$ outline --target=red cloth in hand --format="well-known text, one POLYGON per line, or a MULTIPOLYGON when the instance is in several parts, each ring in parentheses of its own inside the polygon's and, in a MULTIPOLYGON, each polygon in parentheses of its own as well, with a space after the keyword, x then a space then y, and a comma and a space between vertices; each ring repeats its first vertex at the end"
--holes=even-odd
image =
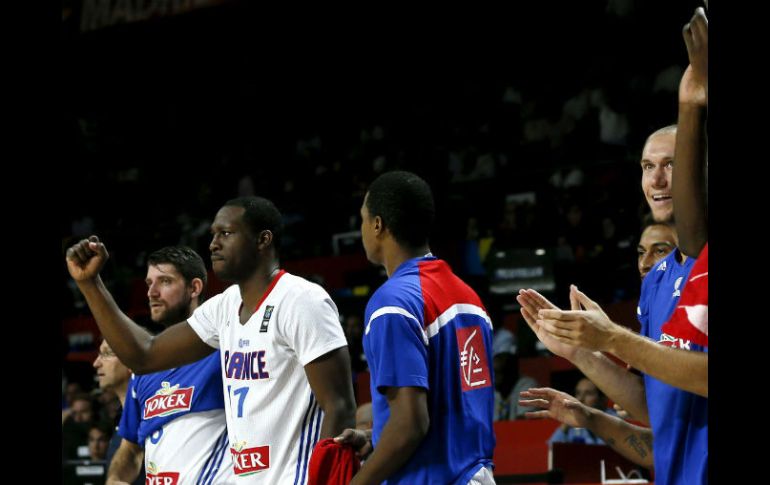
POLYGON ((361 466, 360 461, 352 447, 335 442, 332 437, 319 441, 315 447, 310 460, 308 485, 348 485, 361 466))

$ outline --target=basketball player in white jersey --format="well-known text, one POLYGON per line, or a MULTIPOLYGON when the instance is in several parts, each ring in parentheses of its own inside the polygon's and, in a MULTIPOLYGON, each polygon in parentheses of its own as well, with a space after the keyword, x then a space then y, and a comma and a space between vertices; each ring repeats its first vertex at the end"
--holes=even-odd
POLYGON ((230 453, 234 464, 235 483, 307 484, 307 465, 314 446, 319 439, 335 436, 354 424, 355 406, 347 345, 339 320, 336 305, 320 286, 280 270, 277 249, 281 231, 281 215, 270 201, 256 196, 229 200, 218 212, 212 225, 212 268, 219 278, 236 284, 205 302, 185 321, 153 337, 122 313, 100 279, 99 272, 108 257, 105 246, 94 236, 76 244, 67 251, 68 270, 85 297, 104 336, 120 359, 138 374, 174 367, 200 359, 220 348, 230 453))

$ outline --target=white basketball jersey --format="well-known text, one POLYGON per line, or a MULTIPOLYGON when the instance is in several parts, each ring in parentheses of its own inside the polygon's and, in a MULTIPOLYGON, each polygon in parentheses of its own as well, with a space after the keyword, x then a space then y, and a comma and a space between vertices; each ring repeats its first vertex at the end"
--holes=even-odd
POLYGON ((311 453, 319 437, 324 415, 311 391, 304 369, 305 365, 328 352, 347 345, 336 306, 323 288, 302 278, 281 271, 275 278, 250 319, 244 324, 240 324, 239 313, 242 301, 238 286, 234 285, 201 305, 187 321, 203 341, 220 350, 229 441, 234 465, 235 483, 305 485, 308 479, 307 468, 311 453))
POLYGON ((184 485, 233 483, 232 463, 227 453, 227 429, 221 424, 222 409, 188 414, 169 422, 145 439, 145 465, 147 485, 184 485), (215 437, 213 449, 210 444, 215 437))

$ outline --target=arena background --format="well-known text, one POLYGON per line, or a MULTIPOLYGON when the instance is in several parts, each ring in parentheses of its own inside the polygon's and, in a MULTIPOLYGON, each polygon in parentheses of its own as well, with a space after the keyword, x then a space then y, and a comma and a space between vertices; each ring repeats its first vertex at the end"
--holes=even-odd
MULTIPOLYGON (((419 15, 408 10, 371 13, 329 10, 323 20, 312 11, 274 13, 245 1, 209 0, 130 2, 73 0, 62 2, 62 80, 64 159, 75 165, 74 189, 62 202, 61 249, 94 232, 106 242, 112 257, 103 276, 122 308, 149 327, 143 285, 146 253, 167 244, 187 243, 207 259, 210 220, 225 200, 249 192, 272 199, 284 214, 287 234, 281 257, 286 269, 318 281, 332 294, 343 316, 361 311, 368 295, 384 280, 384 274, 367 263, 355 233, 365 186, 385 169, 413 170, 430 182, 439 206, 431 247, 480 293, 492 312, 495 325, 516 329, 521 358, 547 358, 525 325, 519 325, 512 287, 538 285, 558 303, 564 303, 571 282, 614 311, 617 319, 634 328, 633 308, 639 289, 635 250, 645 206, 639 187, 639 157, 644 138, 655 129, 676 122, 676 92, 687 58, 680 30, 699 2, 617 0, 517 5, 512 11, 447 9, 419 15)), ((82 298, 61 266, 62 378, 93 388, 92 362, 97 342, 82 298)), ((567 366, 559 366, 545 377, 553 386, 570 392, 578 376, 567 366)), ((212 291, 223 286, 214 279, 212 291)))

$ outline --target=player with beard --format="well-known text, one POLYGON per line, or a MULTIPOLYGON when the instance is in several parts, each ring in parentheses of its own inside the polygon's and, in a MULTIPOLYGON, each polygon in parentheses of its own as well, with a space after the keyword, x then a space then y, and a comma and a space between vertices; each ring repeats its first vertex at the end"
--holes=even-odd
MULTIPOLYGON (((98 275, 108 257, 107 249, 95 235, 80 241, 66 251, 68 270, 86 299, 100 329, 118 357, 136 373, 149 373, 180 366, 214 355, 220 359, 227 428, 234 472, 239 483, 291 483, 303 485, 308 481, 308 466, 315 444, 321 439, 334 436, 354 424, 355 405, 349 355, 337 308, 328 293, 318 285, 280 269, 279 256, 283 217, 271 201, 260 197, 250 196, 229 200, 218 211, 211 226, 211 266, 218 278, 234 284, 197 307, 190 316, 153 337, 121 312, 98 275)), ((152 298, 159 311, 170 304, 168 298, 152 298)), ((193 389, 164 388, 161 393, 185 392, 193 397, 193 389)), ((161 401, 165 405, 177 404, 181 397, 161 401)), ((157 412, 158 403, 149 412, 157 412)))
MULTIPOLYGON (((194 363, 168 370, 144 375, 133 375, 129 383, 119 429, 122 440, 108 471, 108 483, 131 482, 139 474, 143 457, 148 479, 176 479, 172 483, 221 483, 232 476, 232 463, 226 455, 227 435, 219 357, 219 353, 215 352, 194 363)), ((207 279, 205 266, 200 256, 189 247, 171 245, 149 255, 146 281, 152 321, 167 328, 190 317, 199 304, 207 279)))

